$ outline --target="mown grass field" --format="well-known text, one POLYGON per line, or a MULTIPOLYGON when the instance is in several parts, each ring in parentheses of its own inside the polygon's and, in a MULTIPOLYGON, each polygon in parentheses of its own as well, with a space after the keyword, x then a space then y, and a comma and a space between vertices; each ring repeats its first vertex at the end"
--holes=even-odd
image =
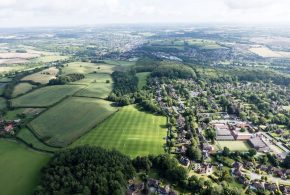
POLYGON ((106 73, 111 74, 113 71, 114 66, 106 64, 99 64, 84 62, 73 62, 71 63, 65 64, 63 68, 62 69, 62 74, 67 75, 67 74, 78 73, 85 74, 94 73, 106 73))
POLYGON ((23 82, 25 83, 20 83, 15 86, 13 90, 12 95, 13 98, 18 96, 24 94, 33 89, 33 87, 34 87, 36 86, 29 83, 27 83, 23 82))
POLYGON ((217 141, 216 144, 217 148, 221 150, 225 147, 228 147, 230 150, 235 151, 247 151, 251 148, 247 142, 245 141, 217 141))
POLYGON ((40 71, 36 73, 31 74, 21 79, 23 81, 32 81, 37 83, 46 84, 50 81, 49 80, 56 78, 56 76, 59 71, 56 67, 51 67, 44 70, 40 71))
POLYGON ((93 83, 91 84, 85 88, 79 91, 75 94, 75 96, 86 97, 103 98, 109 97, 108 96, 112 90, 112 84, 110 83, 93 83))
POLYGON ((85 133, 94 127, 99 123, 118 110, 110 106, 111 102, 106 101, 98 99, 90 98, 84 98, 72 97, 49 109, 35 119, 29 123, 29 127, 36 133, 38 137, 46 143, 52 146, 60 147, 64 147, 71 143, 85 133))
POLYGON ((110 74, 96 73, 92 73, 90 74, 86 74, 84 79, 71 83, 72 84, 82 84, 99 83, 104 83, 108 80, 111 84, 112 83, 112 79, 110 74))
POLYGON ((47 163, 50 157, 47 155, 27 149, 26 147, 15 142, 0 139, 0 194, 5 195, 29 195, 33 194, 33 192, 39 181, 39 177, 41 168, 47 163))
POLYGON ((140 90, 146 85, 147 77, 149 76, 150 72, 144 72, 140 73, 137 73, 136 75, 138 78, 138 90, 140 90))
POLYGON ((164 152, 163 144, 165 144, 166 130, 166 117, 158 116, 144 112, 139 111, 135 106, 131 105, 122 108, 116 113, 111 117, 73 143, 71 146, 74 147, 82 145, 100 146, 106 148, 115 148, 120 151, 133 157, 138 155, 159 154, 164 152))
POLYGON ((20 130, 20 131, 17 135, 18 139, 19 138, 34 148, 46 151, 56 151, 59 149, 57 148, 56 148, 48 146, 40 141, 29 129, 25 128, 24 128, 20 130))
POLYGON ((24 95, 14 99, 10 102, 13 107, 45 107, 53 105, 67 96, 73 95, 75 93, 79 90, 83 88, 85 86, 73 85, 56 85, 54 86, 49 86, 45 87, 35 90, 30 93, 24 95))

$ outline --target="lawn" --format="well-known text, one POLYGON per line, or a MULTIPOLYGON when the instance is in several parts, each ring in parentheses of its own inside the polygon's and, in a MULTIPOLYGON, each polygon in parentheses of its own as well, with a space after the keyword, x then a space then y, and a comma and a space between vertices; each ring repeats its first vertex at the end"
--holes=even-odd
POLYGON ((251 148, 247 142, 245 141, 216 141, 216 146, 219 147, 217 148, 222 150, 224 147, 228 147, 230 150, 235 151, 247 151, 251 148))
POLYGON ((41 168, 47 163, 50 157, 47 155, 27 149, 26 147, 15 142, 0 139, 0 156, 1 154, 0 163, 0 189, 2 195, 31 195, 36 187, 39 181, 39 176, 41 168))
POLYGON ((71 63, 65 64, 63 68, 62 69, 62 74, 67 75, 67 74, 78 73, 85 74, 94 73, 112 73, 113 71, 114 66, 106 64, 99 64, 84 62, 73 62, 71 63))
POLYGON ((89 132, 72 144, 72 147, 83 145, 100 146, 106 148, 115 148, 126 154, 130 155, 132 158, 138 155, 159 154, 164 152, 163 144, 165 144, 166 130, 166 118, 137 110, 135 106, 131 105, 122 108, 116 113, 111 117, 89 132))
POLYGON ((73 97, 60 103, 44 112, 39 116, 31 122, 29 123, 29 127, 36 133, 39 138, 49 145, 59 147, 64 147, 71 143, 85 133, 107 118, 117 110, 115 107, 111 107, 111 102, 106 101, 98 99, 73 97))
POLYGON ((30 93, 24 95, 14 99, 11 101, 13 107, 47 107, 52 105, 58 102, 64 98, 68 96, 72 95, 78 91, 79 90, 83 88, 83 86, 75 85, 57 85, 53 86, 49 86, 45 87, 35 90, 30 93))
POLYGON ((59 149, 57 148, 56 148, 48 146, 40 141, 29 129, 25 128, 24 129, 23 127, 17 135, 18 139, 19 138, 25 142, 30 145, 34 148, 47 151, 56 151, 59 149))
POLYGON ((112 84, 110 83, 92 83, 87 87, 79 91, 75 94, 75 96, 86 97, 100 98, 104 98, 108 97, 108 96, 112 90, 112 84))
POLYGON ((35 88, 35 86, 29 83, 27 83, 23 82, 25 83, 20 83, 15 86, 13 90, 12 95, 13 98, 21 95, 24 94, 33 89, 34 86, 35 88))
POLYGON ((147 81, 147 77, 149 76, 150 72, 141 72, 143 73, 138 73, 136 74, 138 78, 138 90, 140 90, 145 86, 147 81))
POLYGON ((32 81, 37 83, 46 84, 50 81, 49 80, 56 78, 57 73, 58 75, 59 70, 55 67, 51 67, 44 70, 40 71, 36 73, 31 74, 21 79, 23 81, 32 81))

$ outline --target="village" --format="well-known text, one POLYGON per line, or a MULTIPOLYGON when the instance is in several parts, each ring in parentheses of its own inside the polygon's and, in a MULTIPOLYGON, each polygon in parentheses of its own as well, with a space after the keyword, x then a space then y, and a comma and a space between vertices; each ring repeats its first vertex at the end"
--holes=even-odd
MULTIPOLYGON (((238 182, 253 189, 260 190, 266 190, 274 192, 278 189, 285 194, 290 193, 290 169, 276 167, 268 163, 254 160, 256 154, 265 158, 276 159, 282 162, 290 152, 288 146, 279 139, 275 138, 271 133, 263 130, 275 125, 265 123, 261 125, 254 123, 243 116, 241 117, 231 111, 224 110, 221 101, 217 100, 222 94, 213 96, 208 94, 207 88, 202 89, 199 84, 193 81, 177 80, 167 82, 156 79, 153 88, 156 92, 156 100, 164 113, 168 116, 169 123, 168 128, 167 146, 170 153, 175 154, 181 165, 188 168, 191 174, 202 175, 218 180, 219 174, 224 167, 229 166, 231 177, 238 182), (216 160, 216 155, 223 155, 227 150, 228 156, 236 154, 240 155, 238 159, 234 158, 224 157, 227 163, 223 163, 216 160), (192 147, 196 147, 201 153, 201 157, 197 157, 196 153, 192 155, 192 147), (243 158, 249 153, 253 153, 250 158, 243 158)), ((243 88, 248 90, 258 84, 240 84, 235 88, 239 89, 243 88)), ((239 102, 238 106, 242 107, 246 105, 236 99, 235 95, 225 93, 224 96, 239 102)), ((282 106, 277 102, 272 101, 272 110, 279 110, 282 106)), ((227 92, 235 90, 231 84, 225 86, 227 92)), ((243 111, 253 114, 250 107, 243 111)), ((286 130, 279 129, 276 133, 282 134, 286 130)), ((283 87, 278 89, 287 92, 283 87)), ((266 87, 261 89, 268 90, 266 87)))

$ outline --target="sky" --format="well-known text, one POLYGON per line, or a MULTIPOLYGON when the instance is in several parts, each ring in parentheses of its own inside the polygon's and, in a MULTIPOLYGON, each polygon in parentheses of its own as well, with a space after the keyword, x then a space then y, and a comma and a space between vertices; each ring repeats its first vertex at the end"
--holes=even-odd
POLYGON ((130 23, 134 24, 151 23, 215 23, 254 24, 290 24, 290 0, 0 0, 0 28, 3 27, 62 26, 92 25, 103 24, 123 24, 130 23))

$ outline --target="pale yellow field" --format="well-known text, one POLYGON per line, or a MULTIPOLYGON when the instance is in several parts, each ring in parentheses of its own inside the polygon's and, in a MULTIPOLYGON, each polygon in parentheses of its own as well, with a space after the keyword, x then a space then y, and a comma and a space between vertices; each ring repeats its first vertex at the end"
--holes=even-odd
POLYGON ((59 71, 56 67, 51 67, 49 68, 44 70, 27 76, 21 79, 23 81, 32 81, 37 82, 42 84, 46 84, 50 81, 49 80, 56 78, 56 76, 59 71))
POLYGON ((266 47, 252 47, 254 48, 250 48, 249 50, 254 53, 262 57, 268 58, 266 57, 279 58, 290 58, 290 52, 276 51, 274 51, 266 47))
POLYGON ((64 60, 68 58, 68 56, 51 55, 50 55, 46 55, 48 56, 42 56, 36 59, 37 61, 46 63, 60 60, 64 60))

